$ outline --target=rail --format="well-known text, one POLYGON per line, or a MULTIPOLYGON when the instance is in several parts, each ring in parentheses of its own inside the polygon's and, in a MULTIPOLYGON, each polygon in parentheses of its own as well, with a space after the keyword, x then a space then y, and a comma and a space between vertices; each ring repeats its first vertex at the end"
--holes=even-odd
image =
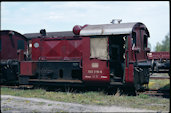
POLYGON ((156 76, 155 78, 155 76, 151 76, 150 79, 170 79, 170 77, 160 77, 156 76))
POLYGON ((143 92, 138 92, 138 96, 140 94, 144 94, 150 96, 155 96, 159 97, 170 98, 170 89, 149 89, 143 92))

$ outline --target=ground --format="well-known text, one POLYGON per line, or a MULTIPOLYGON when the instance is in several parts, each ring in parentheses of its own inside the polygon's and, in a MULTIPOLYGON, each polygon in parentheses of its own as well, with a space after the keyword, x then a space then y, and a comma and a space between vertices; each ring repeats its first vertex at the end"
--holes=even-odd
MULTIPOLYGON (((155 97, 147 95, 141 94, 137 96, 129 96, 109 95, 104 94, 102 91, 95 92, 89 91, 91 92, 72 92, 64 91, 66 92, 56 91, 47 91, 43 89, 27 89, 27 90, 12 88, 1 88, 1 111, 5 113, 14 112, 26 112, 30 113, 41 112, 169 112, 170 108, 170 95, 169 98, 159 97, 155 97)), ((170 80, 168 79, 164 79, 160 80, 152 79, 149 84, 149 88, 156 89, 161 89, 166 88, 164 89, 170 90, 170 80)), ((165 76, 169 76, 166 73, 165 76)), ((160 75, 162 74, 157 74, 160 75)))
POLYGON ((40 112, 158 112, 156 111, 142 109, 138 109, 128 108, 120 106, 110 106, 92 105, 87 105, 72 103, 61 102, 48 100, 44 99, 36 98, 30 98, 20 97, 8 95, 1 95, 1 108, 2 112, 6 113, 9 112, 27 112, 31 113, 40 112))

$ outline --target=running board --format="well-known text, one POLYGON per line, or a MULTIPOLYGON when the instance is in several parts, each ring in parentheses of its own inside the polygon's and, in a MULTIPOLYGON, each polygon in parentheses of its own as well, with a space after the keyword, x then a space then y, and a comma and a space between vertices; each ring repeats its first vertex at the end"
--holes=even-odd
POLYGON ((79 80, 64 80, 62 79, 58 80, 54 80, 40 79, 29 79, 29 82, 57 82, 64 83, 62 82, 69 83, 83 83, 83 81, 79 80))
MULTIPOLYGON (((64 79, 54 80, 40 79, 29 79, 29 83, 34 84, 40 84, 49 85, 47 84, 52 85, 61 85, 68 84, 76 86, 78 85, 79 86, 84 86, 85 85, 83 81, 79 80, 62 80, 64 79)), ((121 82, 111 82, 107 85, 114 86, 121 86, 124 84, 121 82)))
POLYGON ((122 86, 124 84, 121 82, 110 82, 110 85, 113 86, 122 86))

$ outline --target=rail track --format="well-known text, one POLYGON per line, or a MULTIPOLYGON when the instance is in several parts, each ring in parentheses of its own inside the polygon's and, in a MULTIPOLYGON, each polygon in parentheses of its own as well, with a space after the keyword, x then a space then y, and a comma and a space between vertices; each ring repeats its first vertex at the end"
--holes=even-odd
POLYGON ((31 85, 17 85, 13 86, 7 85, 0 85, 0 87, 6 88, 19 89, 25 88, 26 89, 32 89, 34 87, 31 85))
POLYGON ((146 95, 159 97, 170 98, 170 90, 168 89, 147 89, 146 91, 142 92, 138 92, 138 96, 140 94, 145 94, 146 95))
MULTIPOLYGON (((163 90, 165 89, 145 89, 145 91, 137 92, 137 95, 142 94, 144 94, 150 96, 161 97, 166 98, 170 98, 170 90, 169 89, 165 90, 167 89, 163 90)), ((0 87, 8 88, 15 89, 32 89, 35 88, 31 85, 25 85, 15 86, 11 86, 1 85, 0 87)))
MULTIPOLYGON (((138 96, 139 94, 143 94, 151 96, 161 97, 170 98, 170 90, 158 89, 145 89, 145 91, 141 92, 137 92, 138 96)), ((0 85, 0 87, 3 87, 15 89, 33 89, 34 88, 33 85, 17 85, 13 86, 7 85, 0 85)), ((155 80, 164 79, 170 79, 170 76, 150 76, 150 79, 157 79, 155 80)))
MULTIPOLYGON (((170 89, 147 89, 143 92, 138 92, 138 94, 143 94, 151 96, 163 97, 170 98, 170 89)), ((161 80, 166 79, 170 79, 170 76, 150 76, 150 79, 159 80, 160 80, 163 79, 161 80)))
POLYGON ((170 79, 170 77, 160 77, 156 76, 155 78, 155 76, 151 76, 150 79, 170 79))

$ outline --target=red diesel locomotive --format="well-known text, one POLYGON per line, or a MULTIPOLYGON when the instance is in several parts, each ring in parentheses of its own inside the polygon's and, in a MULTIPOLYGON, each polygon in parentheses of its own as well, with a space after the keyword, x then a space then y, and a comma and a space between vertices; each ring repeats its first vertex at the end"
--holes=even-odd
POLYGON ((81 86, 110 87, 117 86, 127 86, 135 91, 140 89, 144 84, 148 84, 149 80, 149 73, 150 63, 148 60, 147 53, 151 51, 148 47, 147 49, 149 34, 148 30, 144 24, 139 22, 133 23, 106 24, 98 25, 94 25, 76 26, 73 28, 73 32, 52 32, 46 33, 46 30, 41 30, 40 34, 38 33, 29 33, 24 35, 28 40, 28 48, 29 54, 26 59, 20 60, 19 65, 19 84, 23 84, 25 85, 29 84, 36 85, 58 85, 81 86))
POLYGON ((1 63, 0 61, 1 70, 0 68, 1 80, 1 84, 6 83, 13 83, 17 80, 18 80, 17 74, 19 74, 18 68, 19 64, 19 61, 24 60, 26 60, 27 50, 27 38, 19 33, 15 31, 9 30, 3 30, 1 31, 0 32, 0 55, 1 63))

